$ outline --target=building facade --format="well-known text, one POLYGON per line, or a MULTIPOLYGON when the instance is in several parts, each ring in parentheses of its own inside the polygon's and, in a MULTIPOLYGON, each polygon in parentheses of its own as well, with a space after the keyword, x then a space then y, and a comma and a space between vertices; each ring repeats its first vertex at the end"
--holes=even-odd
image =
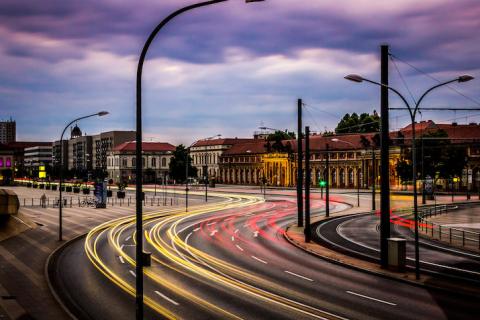
POLYGON ((24 149, 24 165, 27 170, 31 168, 37 168, 40 166, 52 166, 52 145, 46 145, 44 146, 37 146, 29 147, 24 149))
MULTIPOLYGON (((143 166, 142 170, 144 183, 157 183, 162 184, 166 180, 168 181, 169 165, 174 153, 176 147, 168 143, 156 142, 143 142, 142 147, 143 155, 142 160, 143 166)), ((130 183, 134 183, 136 176, 136 158, 135 151, 136 142, 126 142, 114 148, 107 156, 107 170, 109 178, 113 179, 115 183, 121 182, 130 183)))
POLYGON ((226 138, 224 139, 220 139, 202 140, 198 141, 190 147, 190 155, 192 159, 192 166, 197 168, 198 177, 205 177, 208 171, 208 178, 218 180, 219 176, 219 160, 223 153, 228 150, 233 146, 238 144, 251 142, 253 139, 226 138))
POLYGON ((0 143, 5 144, 11 143, 16 141, 16 122, 11 119, 4 121, 0 121, 0 143))
POLYGON ((0 185, 7 184, 12 180, 14 173, 15 169, 14 160, 14 150, 6 145, 4 144, 0 144, 0 185))
POLYGON ((116 147, 122 144, 122 143, 135 140, 135 131, 110 131, 108 132, 103 132, 97 135, 92 136, 92 165, 93 169, 102 170, 107 170, 107 155, 116 147))

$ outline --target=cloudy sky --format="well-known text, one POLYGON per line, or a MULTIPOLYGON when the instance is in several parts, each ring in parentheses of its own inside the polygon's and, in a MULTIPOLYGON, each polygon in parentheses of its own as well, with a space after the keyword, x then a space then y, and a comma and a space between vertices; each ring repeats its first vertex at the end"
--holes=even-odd
MULTIPOLYGON (((379 44, 388 43, 394 56, 390 65, 391 85, 404 93, 411 101, 439 80, 448 80, 462 74, 471 74, 479 79, 436 91, 424 101, 423 107, 480 107, 480 1, 476 0, 336 0, 271 0, 246 5, 243 0, 231 0, 183 14, 163 29, 153 43, 144 67, 144 138, 148 140, 184 143, 217 134, 227 137, 249 137, 260 126, 296 129, 296 98, 303 98, 306 104, 305 120, 315 132, 333 128, 344 113, 379 111, 379 89, 371 85, 350 83, 342 78, 345 74, 356 73, 379 81, 379 44)), ((91 134, 114 129, 135 130, 135 81, 138 56, 150 31, 169 13, 196 0, 1 0, 0 8, 0 119, 14 118, 17 122, 17 138, 21 140, 56 140, 66 124, 73 118, 102 110, 111 111, 109 117, 88 119, 79 124, 83 131, 91 134)), ((437 121, 480 122, 480 112, 441 112, 422 112, 420 120, 433 119, 437 121)), ((391 112, 391 127, 400 127, 408 121, 406 111, 391 112)), ((402 106, 400 101, 391 95, 391 106, 402 106)))

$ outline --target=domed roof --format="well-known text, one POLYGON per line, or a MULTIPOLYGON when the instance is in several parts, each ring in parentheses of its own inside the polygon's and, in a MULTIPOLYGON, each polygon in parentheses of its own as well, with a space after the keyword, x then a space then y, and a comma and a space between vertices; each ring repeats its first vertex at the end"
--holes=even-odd
POLYGON ((75 126, 71 131, 71 139, 75 138, 80 137, 82 136, 82 132, 80 128, 76 125, 75 126))

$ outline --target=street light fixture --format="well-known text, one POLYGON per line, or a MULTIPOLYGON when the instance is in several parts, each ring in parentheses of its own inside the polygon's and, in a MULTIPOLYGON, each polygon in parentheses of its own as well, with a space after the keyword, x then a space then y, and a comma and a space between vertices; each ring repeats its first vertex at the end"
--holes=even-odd
MULTIPOLYGON (((175 11, 162 20, 152 31, 144 44, 138 61, 136 77, 136 166, 136 254, 136 314, 136 320, 143 320, 144 313, 143 296, 143 231, 142 220, 143 216, 142 212, 143 210, 141 201, 142 197, 142 163, 141 159, 142 155, 142 81, 143 65, 150 46, 153 41, 162 28, 174 18, 183 13, 197 8, 224 2, 229 0, 213 0, 209 1, 205 1, 186 6, 175 11)), ((261 2, 264 0, 245 0, 246 3, 255 2, 261 2)))
POLYGON ((60 171, 59 176, 60 174, 59 185, 59 241, 62 241, 62 224, 63 204, 62 192, 63 176, 63 138, 64 134, 68 127, 74 123, 81 120, 92 117, 97 116, 104 116, 109 114, 110 113, 106 111, 102 111, 100 112, 81 117, 75 119, 68 123, 63 130, 61 135, 60 142, 60 171))
POLYGON ((399 96, 408 109, 410 115, 412 128, 412 157, 413 185, 414 207, 415 233, 415 271, 417 281, 420 277, 419 247, 418 220, 417 186, 416 150, 416 147, 415 117, 421 103, 427 94, 435 89, 449 84, 455 82, 463 83, 474 79, 474 77, 469 75, 463 75, 451 80, 440 83, 430 88, 423 93, 413 107, 408 102, 402 94, 396 89, 384 84, 371 80, 365 78, 359 75, 352 74, 345 76, 345 79, 359 83, 365 81, 389 89, 399 96))

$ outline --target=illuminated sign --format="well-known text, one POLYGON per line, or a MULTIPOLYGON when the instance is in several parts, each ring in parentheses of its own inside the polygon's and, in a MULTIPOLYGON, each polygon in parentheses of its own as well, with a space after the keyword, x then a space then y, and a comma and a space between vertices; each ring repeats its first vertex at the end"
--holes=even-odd
POLYGON ((39 174, 39 178, 46 178, 46 172, 44 171, 40 171, 39 174))
POLYGON ((6 158, 6 167, 11 167, 11 159, 10 158, 6 158))
POLYGON ((39 166, 39 171, 45 171, 45 166, 41 165, 43 166, 39 166))

